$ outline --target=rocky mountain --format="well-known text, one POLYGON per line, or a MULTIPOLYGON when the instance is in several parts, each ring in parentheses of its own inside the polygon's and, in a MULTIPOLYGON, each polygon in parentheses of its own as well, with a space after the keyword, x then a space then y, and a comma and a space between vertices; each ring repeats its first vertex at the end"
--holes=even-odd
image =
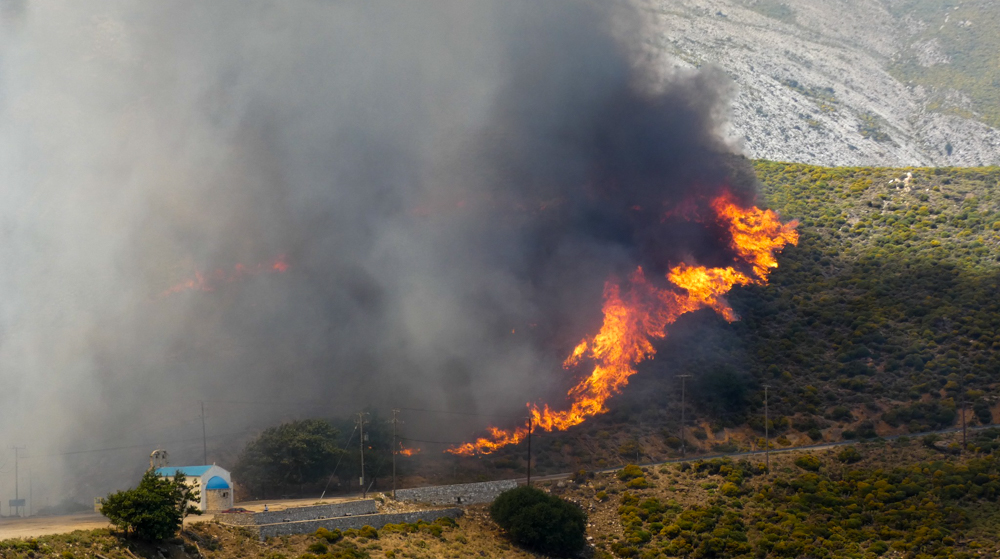
POLYGON ((837 166, 974 166, 1000 163, 1000 17, 1000 4, 989 0, 786 0, 644 0, 651 24, 650 45, 678 67, 720 66, 736 83, 731 133, 749 157, 837 166))

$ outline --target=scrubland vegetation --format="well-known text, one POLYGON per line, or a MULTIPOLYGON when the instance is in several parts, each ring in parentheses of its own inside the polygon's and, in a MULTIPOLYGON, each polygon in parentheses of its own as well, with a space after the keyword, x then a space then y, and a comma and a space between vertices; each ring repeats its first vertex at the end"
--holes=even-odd
POLYGON ((995 127, 1000 125, 1000 66, 994 54, 1000 50, 1000 6, 991 0, 944 1, 940 0, 903 0, 889 4, 889 9, 898 15, 924 21, 925 25, 913 29, 911 40, 915 47, 896 55, 888 69, 901 81, 915 83, 934 89, 937 97, 928 107, 933 110, 977 118, 995 127), (920 54, 921 47, 933 49, 930 61, 920 54))
MULTIPOLYGON (((661 343, 655 360, 643 364, 622 395, 612 400, 609 413, 592 419, 569 434, 545 433, 536 438, 537 467, 542 472, 605 467, 679 457, 683 432, 687 453, 721 453, 761 448, 764 441, 763 385, 770 385, 770 434, 776 447, 930 431, 959 425, 964 401, 968 425, 992 424, 998 404, 997 390, 1000 379, 1000 203, 1000 168, 883 169, 863 168, 828 168, 762 161, 754 163, 763 185, 760 202, 799 222, 800 244, 784 250, 769 285, 734 289, 728 298, 741 320, 728 324, 710 310, 683 316, 661 343), (691 374, 687 384, 688 427, 680 429, 680 374, 691 374)), ((520 448, 495 454, 497 467, 524 468, 520 448)))
POLYGON ((1000 373, 1000 304, 995 295, 1000 287, 1000 169, 830 169, 763 162, 756 164, 769 203, 786 217, 801 219, 802 241, 785 252, 771 285, 735 293, 733 299, 744 320, 735 327, 749 348, 754 378, 777 380, 778 407, 785 413, 814 416, 818 425, 850 417, 836 407, 870 407, 874 419, 914 432, 950 426, 957 417, 956 408, 964 399, 974 422, 992 423, 993 389, 1000 373))
POLYGON ((758 457, 755 462, 720 459, 643 469, 631 466, 618 473, 620 483, 611 486, 623 532, 599 537, 598 549, 617 557, 877 557, 885 555, 914 558, 991 556, 998 551, 994 524, 998 511, 995 503, 1000 490, 1000 461, 995 453, 1000 441, 1000 430, 981 431, 970 442, 970 454, 961 458, 946 446, 938 448, 933 440, 878 443, 795 456, 772 457, 773 469, 768 474, 758 457), (627 487, 632 476, 657 477, 644 488, 627 487))

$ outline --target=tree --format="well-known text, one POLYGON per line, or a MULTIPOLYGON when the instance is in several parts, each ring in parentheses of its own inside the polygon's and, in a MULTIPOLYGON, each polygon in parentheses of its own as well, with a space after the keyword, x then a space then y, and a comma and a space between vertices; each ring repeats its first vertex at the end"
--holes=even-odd
MULTIPOLYGON (((365 439, 365 482, 377 490, 379 486, 379 476, 386 476, 391 472, 393 440, 391 422, 380 416, 378 412, 368 409, 364 430, 365 439)), ((337 472, 338 479, 356 484, 359 477, 361 478, 358 434, 355 430, 357 416, 355 415, 332 420, 333 425, 338 428, 342 434, 339 443, 341 448, 346 448, 346 454, 337 472)), ((406 472, 406 461, 401 460, 397 465, 397 473, 406 472)))
POLYGON ((531 487, 520 487, 502 493, 491 505, 489 510, 492 518, 506 532, 513 542, 526 548, 545 554, 560 557, 570 557, 580 552, 586 546, 585 533, 587 517, 583 510, 577 505, 531 487))
POLYGON ((233 472, 251 490, 264 486, 297 486, 316 483, 330 475, 343 451, 338 446, 339 431, 325 419, 310 419, 286 423, 266 430, 248 444, 241 453, 233 472))
POLYGON ((192 503, 199 500, 199 492, 188 487, 184 474, 178 472, 173 479, 160 477, 151 470, 146 472, 136 488, 116 492, 108 495, 99 510, 115 527, 124 532, 126 536, 133 536, 144 541, 160 541, 175 535, 181 526, 184 518, 187 514, 201 514, 200 510, 192 503))

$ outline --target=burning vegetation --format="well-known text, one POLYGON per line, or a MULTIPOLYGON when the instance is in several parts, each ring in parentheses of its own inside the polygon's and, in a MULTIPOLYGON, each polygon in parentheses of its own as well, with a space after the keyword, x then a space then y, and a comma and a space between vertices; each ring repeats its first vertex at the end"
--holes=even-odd
MULTIPOLYGON (((771 270, 777 267, 776 253, 789 244, 797 244, 796 222, 782 223, 773 211, 739 205, 727 190, 709 202, 715 221, 727 231, 729 247, 734 254, 734 264, 726 267, 709 267, 682 263, 672 267, 666 277, 671 286, 663 289, 649 281, 641 266, 632 274, 625 289, 611 280, 606 283, 604 293, 604 323, 597 335, 580 342, 562 365, 567 369, 575 369, 587 363, 594 364, 591 373, 568 391, 569 409, 553 411, 548 404, 530 405, 531 423, 546 431, 563 430, 581 423, 589 417, 606 412, 606 401, 621 391, 635 373, 637 364, 654 356, 656 351, 652 341, 667 336, 667 327, 684 314, 709 307, 731 322, 738 318, 723 297, 736 285, 765 284, 771 270)), ((506 430, 490 427, 490 436, 447 450, 458 455, 488 454, 506 445, 518 443, 526 437, 530 427, 520 427, 506 430)))
POLYGON ((207 292, 214 291, 220 285, 233 283, 251 277, 267 273, 285 273, 289 268, 285 255, 281 255, 269 262, 252 265, 237 264, 228 270, 220 268, 210 272, 195 271, 193 277, 172 286, 161 293, 161 298, 187 291, 198 291, 207 292))

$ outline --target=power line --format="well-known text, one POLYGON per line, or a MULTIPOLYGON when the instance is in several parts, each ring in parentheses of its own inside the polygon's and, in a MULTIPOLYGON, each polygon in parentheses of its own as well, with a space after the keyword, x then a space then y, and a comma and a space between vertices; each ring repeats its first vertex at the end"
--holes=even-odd
MULTIPOLYGON (((98 452, 106 452, 139 448, 147 448, 151 446, 184 443, 188 442, 203 441, 202 437, 197 438, 181 439, 177 440, 153 443, 145 443, 109 448, 81 450, 60 452, 37 455, 42 457, 47 456, 62 456, 82 454, 98 452)), ((241 431, 223 434, 214 435, 207 438, 214 438, 234 436, 244 434, 251 431, 256 431, 255 427, 241 431)))
POLYGON ((333 478, 336 473, 343 458, 347 453, 347 448, 350 444, 353 439, 354 433, 357 432, 357 424, 348 439, 341 453, 337 463, 320 497, 320 499, 323 499, 327 490, 333 478))
POLYGON ((405 437, 398 437, 403 441, 424 443, 431 444, 457 445, 463 444, 463 442, 445 441, 435 441, 416 439, 405 437))
POLYGON ((510 420, 515 420, 519 421, 524 419, 524 416, 511 416, 503 415, 483 414, 467 412, 422 409, 414 408, 401 407, 396 409, 402 410, 420 412, 442 414, 467 416, 488 418, 510 420))
POLYGON ((205 400, 205 403, 239 405, 301 405, 305 404, 312 405, 324 405, 328 402, 321 400, 283 400, 261 401, 222 400, 205 400))

